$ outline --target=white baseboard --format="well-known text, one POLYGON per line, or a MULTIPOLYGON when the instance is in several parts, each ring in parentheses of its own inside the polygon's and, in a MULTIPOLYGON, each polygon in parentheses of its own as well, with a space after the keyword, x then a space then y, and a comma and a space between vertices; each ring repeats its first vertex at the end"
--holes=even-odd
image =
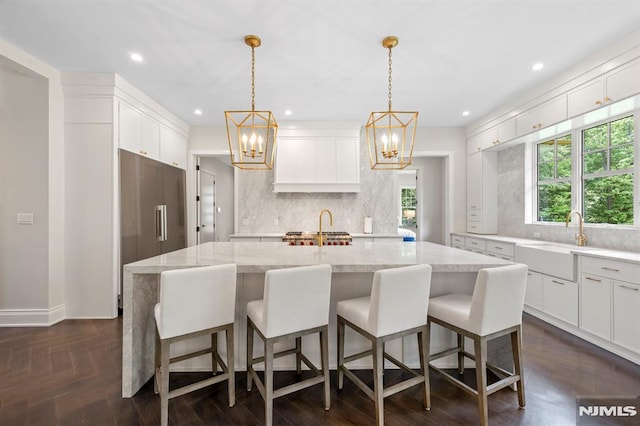
POLYGON ((50 326, 59 322, 65 319, 65 305, 62 304, 55 307, 47 309, 0 309, 0 327, 27 327, 50 326))

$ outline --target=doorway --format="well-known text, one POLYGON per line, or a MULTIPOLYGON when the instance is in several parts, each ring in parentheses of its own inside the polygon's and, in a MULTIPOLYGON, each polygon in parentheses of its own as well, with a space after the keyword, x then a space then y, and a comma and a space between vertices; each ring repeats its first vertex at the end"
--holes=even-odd
POLYGON ((198 191, 196 199, 197 203, 197 215, 198 219, 197 232, 197 244, 216 241, 215 237, 216 231, 216 217, 215 213, 216 209, 216 182, 214 173, 201 167, 197 168, 198 191))
POLYGON ((399 227, 405 241, 415 241, 417 236, 418 226, 418 194, 417 190, 418 170, 404 170, 398 173, 398 180, 400 200, 400 214, 399 227))

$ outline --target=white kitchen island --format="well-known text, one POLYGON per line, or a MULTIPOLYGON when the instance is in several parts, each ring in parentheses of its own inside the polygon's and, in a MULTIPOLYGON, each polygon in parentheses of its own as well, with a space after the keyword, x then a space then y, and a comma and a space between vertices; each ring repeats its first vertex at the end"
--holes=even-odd
MULTIPOLYGON (((126 265, 123 277, 123 368, 122 373, 123 397, 132 397, 153 375, 155 332, 153 308, 158 299, 159 274, 165 270, 231 263, 236 264, 238 273, 236 305, 235 336, 236 369, 244 371, 246 354, 246 302, 262 298, 264 274, 267 270, 314 264, 331 264, 333 273, 331 302, 330 365, 335 369, 335 306, 337 301, 370 294, 372 275, 376 270, 418 264, 430 264, 433 268, 431 297, 451 292, 471 293, 478 269, 504 265, 510 262, 441 245, 423 242, 377 241, 356 243, 350 246, 291 246, 276 242, 221 242, 201 244, 126 265)), ((388 346, 387 350, 410 364, 417 363, 414 339, 409 338, 388 346)), ((431 339, 431 353, 453 346, 455 340, 449 332, 433 327, 431 339)), ((183 370, 198 370, 210 366, 210 357, 203 357, 177 366, 183 370)), ((303 342, 305 350, 311 352, 310 358, 315 362, 318 343, 316 336, 306 336, 312 338, 303 342)), ((347 334, 347 352, 364 346, 365 342, 347 334)), ((275 368, 286 369, 294 364, 287 358, 281 358, 275 368)), ((197 340, 183 345, 206 345, 208 338, 197 340)), ((185 346, 175 345, 171 354, 181 352, 185 346)), ((224 354, 224 343, 219 346, 224 354)))

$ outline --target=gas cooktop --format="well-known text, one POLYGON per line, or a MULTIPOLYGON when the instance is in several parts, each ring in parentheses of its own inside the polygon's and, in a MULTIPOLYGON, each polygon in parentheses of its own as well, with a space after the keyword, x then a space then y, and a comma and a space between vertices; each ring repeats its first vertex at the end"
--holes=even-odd
MULTIPOLYGON (((318 245, 318 241, 317 239, 318 233, 309 231, 296 231, 294 232, 287 232, 282 238, 283 242, 286 242, 290 245, 297 245, 302 246, 307 245, 309 246, 318 245)), ((352 239, 349 233, 345 232, 322 232, 323 241, 323 245, 331 246, 332 245, 351 245, 352 239)))

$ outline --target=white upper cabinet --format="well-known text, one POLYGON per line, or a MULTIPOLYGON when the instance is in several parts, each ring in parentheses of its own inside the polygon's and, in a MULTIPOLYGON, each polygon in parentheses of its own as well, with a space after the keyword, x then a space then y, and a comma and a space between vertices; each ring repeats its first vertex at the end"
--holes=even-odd
POLYGON ((174 130, 160 125, 159 137, 160 135, 160 161, 164 162, 179 168, 186 169, 187 165, 187 138, 174 130))
POLYGON ((145 151, 142 147, 140 135, 141 135, 141 112, 125 103, 119 101, 118 106, 118 133, 119 147, 142 155, 146 155, 145 151))
POLYGON ((516 117, 516 136, 521 136, 541 129, 565 120, 567 117, 567 99, 566 95, 561 95, 539 105, 516 117))
POLYGON ((608 98, 608 102, 613 102, 621 100, 635 94, 640 93, 640 60, 637 60, 612 71, 605 76, 606 88, 606 97, 608 98))
POLYGON ((515 119, 512 118, 502 123, 474 136, 468 140, 467 154, 471 154, 503 143, 515 138, 515 119))
POLYGON ((572 91, 568 95, 568 117, 574 117, 598 108, 605 102, 605 92, 604 81, 601 77, 584 84, 572 91))
POLYGON ((359 128, 346 131, 342 129, 335 130, 327 129, 286 129, 278 137, 274 176, 274 192, 359 192, 360 185, 359 172, 360 142, 359 128))
POLYGON ((118 101, 118 118, 117 129, 119 148, 126 150, 185 169, 187 165, 187 138, 180 133, 162 124, 158 121, 123 101, 118 101))
POLYGON ((156 159, 160 157, 160 127, 159 123, 153 120, 143 113, 141 116, 140 137, 140 147, 146 155, 156 159))

